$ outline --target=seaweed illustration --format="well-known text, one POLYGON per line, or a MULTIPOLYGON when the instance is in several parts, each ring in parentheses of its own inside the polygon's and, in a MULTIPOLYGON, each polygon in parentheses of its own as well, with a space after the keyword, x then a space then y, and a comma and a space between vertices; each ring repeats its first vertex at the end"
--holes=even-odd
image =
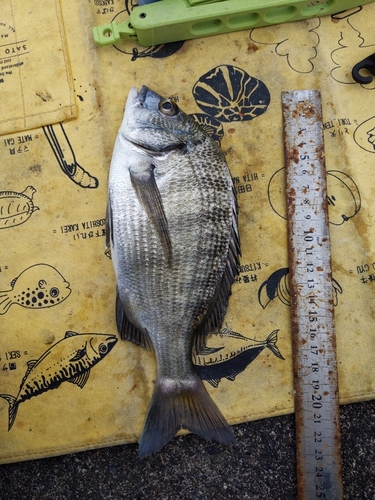
POLYGON ((314 69, 313 61, 317 55, 317 48, 320 42, 320 37, 316 31, 319 27, 321 23, 319 18, 308 20, 308 24, 313 26, 309 29, 306 29, 306 22, 302 23, 292 23, 282 24, 265 28, 255 28, 250 31, 250 39, 256 44, 275 45, 275 51, 278 56, 285 57, 290 68, 297 73, 311 73, 314 69))
MULTIPOLYGON (((339 47, 331 52, 331 59, 335 65, 331 71, 331 77, 339 83, 346 84, 358 84, 352 77, 352 69, 355 64, 374 52, 374 44, 366 45, 365 40, 360 31, 355 28, 348 18, 342 28, 338 42, 339 47)), ((368 90, 372 90, 375 89, 375 80, 367 84, 361 84, 362 87, 368 90)))

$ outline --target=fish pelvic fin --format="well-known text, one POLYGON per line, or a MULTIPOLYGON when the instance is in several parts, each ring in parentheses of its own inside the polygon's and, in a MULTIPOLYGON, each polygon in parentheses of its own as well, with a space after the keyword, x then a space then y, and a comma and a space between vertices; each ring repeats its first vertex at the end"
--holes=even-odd
POLYGON ((266 345, 276 357, 283 360, 285 359, 281 354, 276 344, 278 339, 278 331, 280 330, 274 330, 274 331, 270 333, 266 340, 266 345))
POLYGON ((8 291, 0 292, 0 315, 5 314, 8 310, 12 304, 13 302, 9 295, 9 292, 13 291, 12 290, 8 291))
POLYGON ((17 413, 19 404, 14 396, 7 394, 0 394, 0 397, 4 399, 8 402, 9 406, 9 416, 8 431, 10 431, 14 423, 17 413))
POLYGON ((157 452, 172 439, 180 429, 185 429, 209 441, 213 440, 225 444, 233 444, 235 440, 233 431, 216 405, 209 395, 203 383, 196 374, 185 381, 177 381, 170 379, 157 379, 154 391, 139 444, 139 458, 145 458, 157 452))

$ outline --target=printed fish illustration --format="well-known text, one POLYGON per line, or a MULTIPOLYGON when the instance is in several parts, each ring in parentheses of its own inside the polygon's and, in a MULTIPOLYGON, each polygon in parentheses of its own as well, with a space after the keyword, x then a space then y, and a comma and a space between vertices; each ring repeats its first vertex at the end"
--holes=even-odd
POLYGON ((0 191, 0 229, 5 229, 20 225, 25 222, 30 218, 34 211, 39 210, 39 207, 34 206, 33 200, 33 196, 36 190, 33 186, 27 186, 25 190, 20 193, 13 191, 0 191))
POLYGON ((245 370, 248 365, 267 347, 273 354, 280 359, 284 360, 276 344, 278 339, 278 330, 272 331, 265 340, 259 340, 248 338, 239 333, 233 331, 228 328, 224 328, 219 335, 215 336, 215 341, 221 337, 223 341, 224 345, 220 347, 205 347, 198 353, 193 354, 193 361, 196 370, 201 379, 205 380, 210 383, 213 387, 218 387, 220 381, 223 377, 233 382, 237 375, 245 370), (225 340, 227 338, 231 338, 236 340, 236 342, 231 342, 229 348, 225 340))
MULTIPOLYGON (((263 282, 259 288, 258 293, 258 300, 261 306, 265 309, 269 303, 277 297, 284 305, 291 306, 291 301, 289 285, 289 268, 280 268, 271 274, 266 281, 263 282)), ((337 306, 339 298, 338 294, 342 294, 343 290, 339 282, 332 277, 333 300, 335 306, 337 306)))
POLYGON ((52 346, 37 360, 28 361, 28 368, 21 383, 17 397, 7 394, 0 394, 9 404, 9 420, 8 431, 12 428, 16 417, 19 405, 29 399, 52 389, 56 389, 65 381, 75 384, 83 389, 89 377, 91 368, 103 359, 112 349, 117 341, 117 337, 113 335, 98 334, 94 333, 80 334, 68 331, 63 338, 52 346))
POLYGON ((55 268, 47 264, 36 264, 26 269, 17 277, 11 283, 11 290, 0 291, 0 315, 5 314, 12 304, 17 304, 23 307, 33 309, 38 309, 51 307, 57 305, 66 299, 71 294, 70 284, 55 268))
POLYGON ((231 176, 223 154, 218 145, 195 120, 179 109, 174 101, 162 97, 144 86, 138 91, 135 87, 129 93, 124 118, 115 144, 109 179, 109 199, 107 211, 107 236, 117 280, 116 320, 121 337, 154 351, 157 359, 157 374, 153 394, 139 444, 139 456, 145 457, 160 450, 182 427, 204 438, 229 444, 234 441, 233 431, 205 388, 192 363, 192 351, 201 349, 210 333, 219 331, 226 311, 232 284, 237 274, 240 252, 237 219, 237 205, 231 176))

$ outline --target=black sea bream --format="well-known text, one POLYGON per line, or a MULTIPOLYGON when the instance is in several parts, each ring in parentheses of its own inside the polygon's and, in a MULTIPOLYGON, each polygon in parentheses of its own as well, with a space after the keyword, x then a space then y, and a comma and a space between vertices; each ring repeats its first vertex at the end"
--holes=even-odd
POLYGON ((129 93, 124 118, 116 140, 109 176, 109 199, 107 213, 107 243, 110 247, 117 281, 116 313, 118 330, 122 338, 155 351, 157 362, 157 375, 153 394, 139 444, 139 455, 145 457, 158 451, 183 427, 206 439, 229 444, 234 441, 233 431, 207 392, 192 363, 192 351, 202 347, 208 334, 219 331, 226 311, 231 286, 237 273, 238 257, 240 252, 237 224, 237 206, 231 176, 223 154, 218 146, 194 120, 179 109, 173 101, 162 97, 144 86, 138 91, 133 87, 129 93))

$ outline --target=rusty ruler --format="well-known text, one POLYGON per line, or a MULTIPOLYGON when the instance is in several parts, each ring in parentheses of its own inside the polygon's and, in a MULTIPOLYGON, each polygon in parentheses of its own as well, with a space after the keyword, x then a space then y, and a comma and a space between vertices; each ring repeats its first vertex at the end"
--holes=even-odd
POLYGON ((338 387, 330 242, 326 182, 321 97, 319 90, 298 90, 282 93, 286 174, 289 270, 293 345, 296 429, 298 499, 302 500, 313 499, 333 499, 338 500, 343 498, 342 482, 338 387))

